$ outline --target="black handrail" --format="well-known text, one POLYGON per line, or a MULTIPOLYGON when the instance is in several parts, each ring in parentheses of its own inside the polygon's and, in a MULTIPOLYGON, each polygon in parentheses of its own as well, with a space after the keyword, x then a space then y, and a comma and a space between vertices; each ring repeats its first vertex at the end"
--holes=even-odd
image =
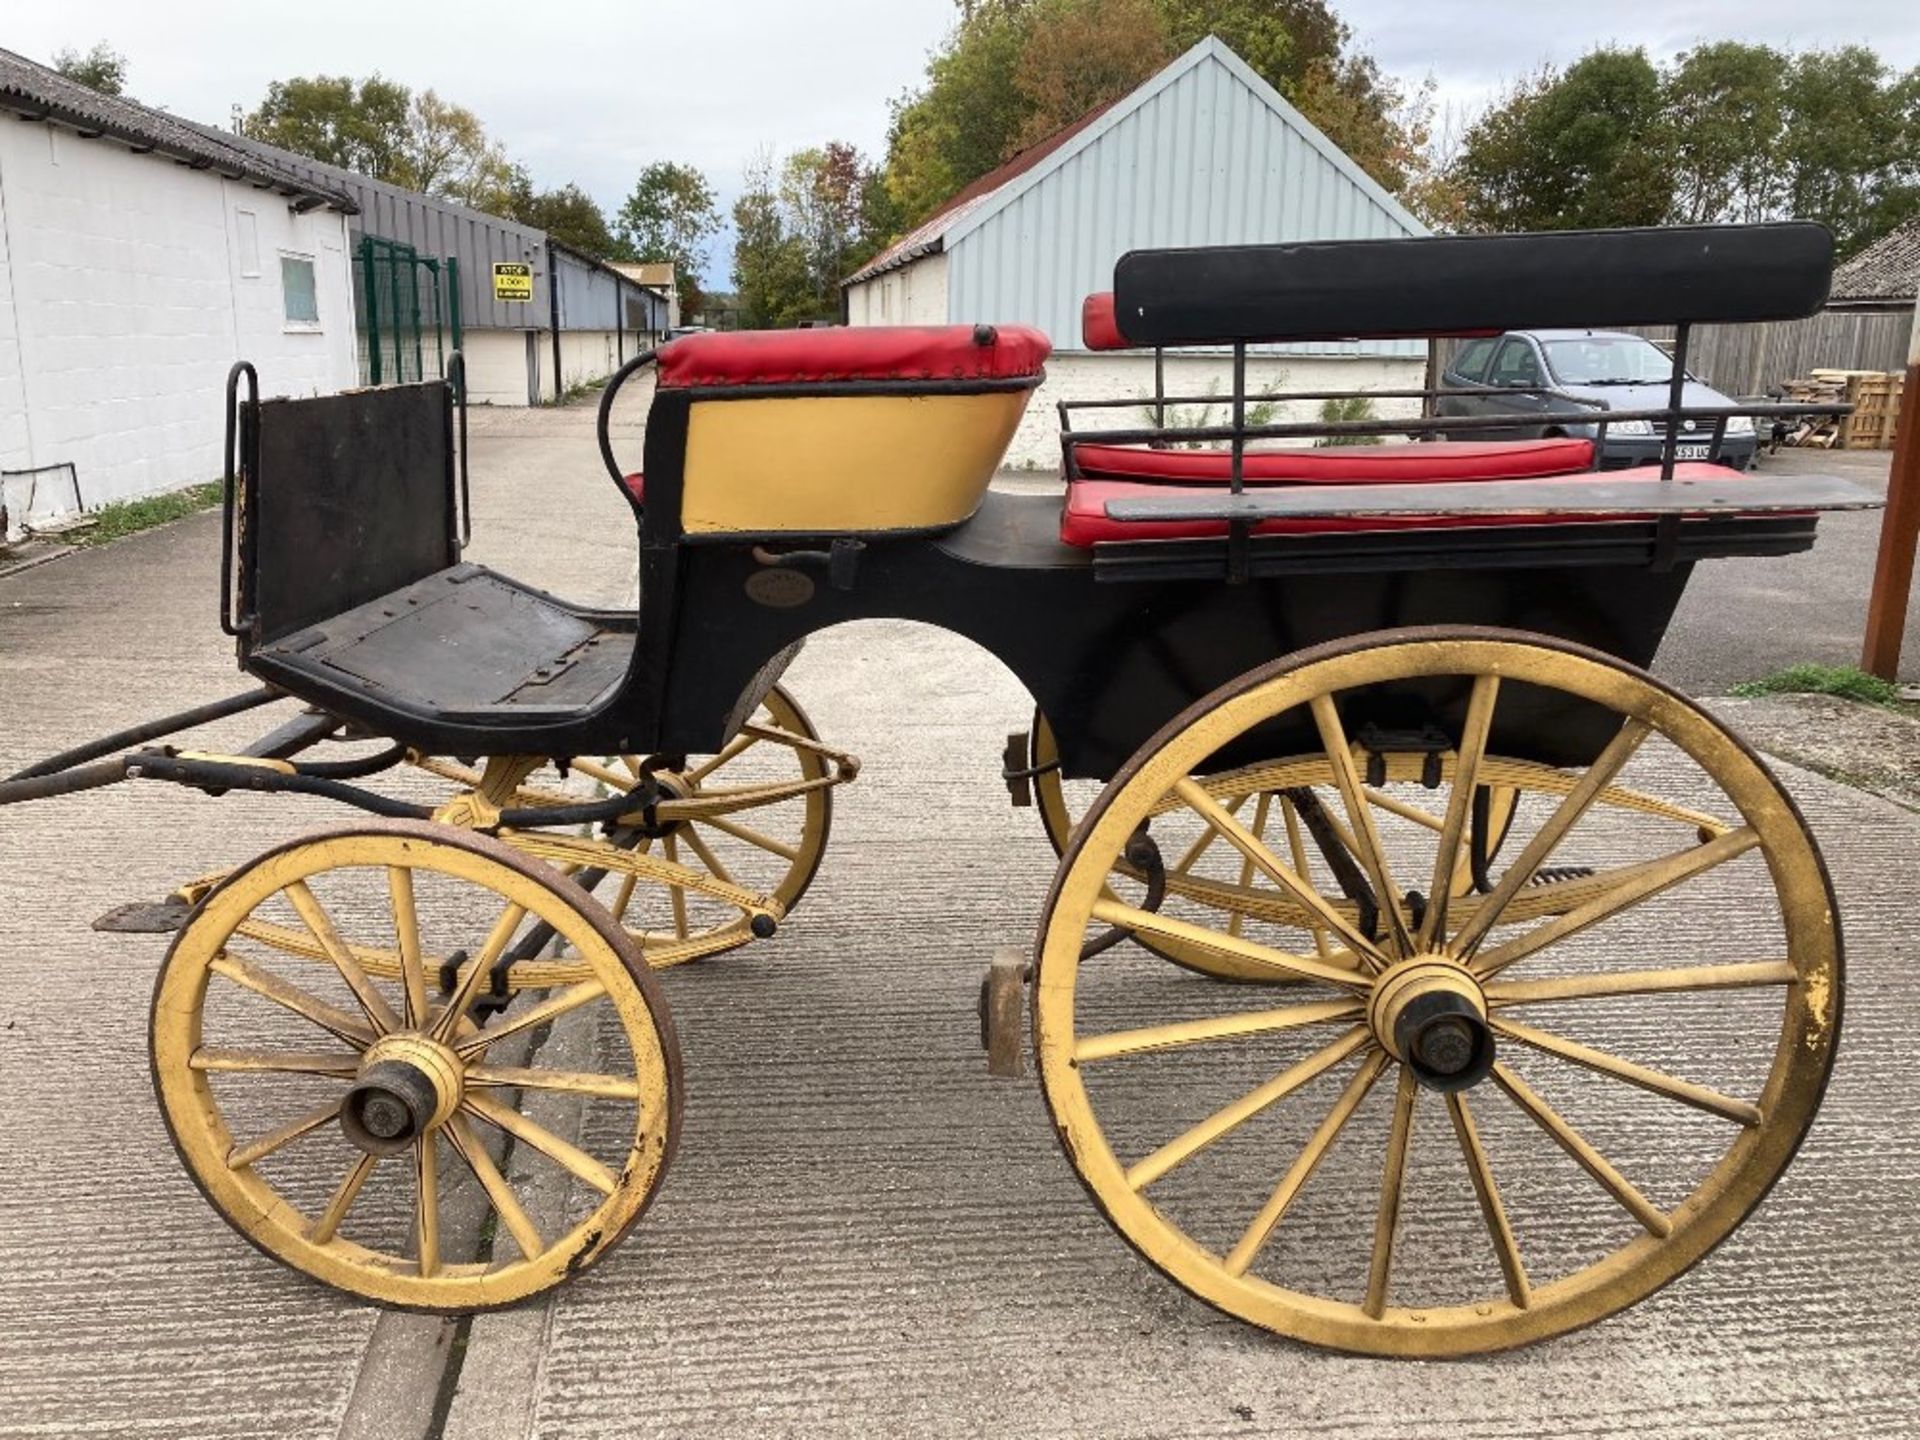
POLYGON ((258 415, 259 387, 257 372, 250 362, 241 360, 230 368, 226 386, 225 470, 223 488, 220 623, 223 633, 236 637, 241 636, 254 617, 235 613, 234 576, 237 476, 245 470, 250 471, 251 446, 247 445, 248 456, 241 457, 242 442, 252 438, 252 424, 243 425, 239 399, 239 383, 244 374, 248 387, 247 415, 258 415))
POLYGON ((598 409, 596 426, 599 449, 604 465, 613 481, 624 490, 626 478, 613 452, 610 431, 613 404, 618 391, 632 375, 657 359, 658 349, 650 349, 639 353, 613 373, 602 394, 598 409))

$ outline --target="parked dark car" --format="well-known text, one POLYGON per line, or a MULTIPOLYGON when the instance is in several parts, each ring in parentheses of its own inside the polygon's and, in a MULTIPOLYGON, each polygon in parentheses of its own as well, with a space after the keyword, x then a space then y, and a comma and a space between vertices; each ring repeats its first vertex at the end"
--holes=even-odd
MULTIPOLYGON (((1597 427, 1585 418, 1598 410, 1649 410, 1667 406, 1672 357, 1642 336, 1599 330, 1539 330, 1469 340, 1458 349, 1443 374, 1442 388, 1491 386, 1486 395, 1441 397, 1436 403, 1439 415, 1540 414, 1538 428, 1461 432, 1457 438, 1532 438, 1562 435, 1594 437, 1597 427)), ((1751 467, 1758 442, 1751 419, 1730 419, 1717 455, 1712 452, 1712 421, 1683 421, 1676 451, 1680 460, 1715 460, 1739 471, 1751 467)), ((1664 437, 1658 425, 1644 421, 1625 421, 1608 425, 1599 468, 1614 469, 1659 462, 1664 437)), ((1689 375, 1684 386, 1684 406, 1729 406, 1735 402, 1689 375)))

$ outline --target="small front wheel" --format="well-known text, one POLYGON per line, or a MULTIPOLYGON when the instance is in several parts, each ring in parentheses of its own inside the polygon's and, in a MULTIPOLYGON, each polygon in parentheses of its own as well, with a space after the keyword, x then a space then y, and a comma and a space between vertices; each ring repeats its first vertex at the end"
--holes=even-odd
POLYGON ((264 1253, 327 1285, 385 1306, 464 1313, 526 1301, 602 1259, 645 1212, 674 1150, 680 1106, 678 1046, 654 981, 626 933, 557 872, 488 837, 417 822, 364 824, 285 845, 234 871, 203 899, 178 934, 157 978, 151 1017, 151 1067, 163 1116, 183 1163, 217 1212, 264 1253), (557 946, 579 967, 578 979, 536 990, 513 972, 557 946), (503 1011, 477 1002, 511 996, 503 1011))

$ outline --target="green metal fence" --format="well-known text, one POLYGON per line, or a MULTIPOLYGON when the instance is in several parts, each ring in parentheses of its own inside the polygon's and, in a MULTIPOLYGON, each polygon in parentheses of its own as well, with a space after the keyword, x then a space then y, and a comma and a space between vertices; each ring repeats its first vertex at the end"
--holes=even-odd
POLYGON ((360 379, 367 386, 410 383, 445 376, 448 356, 461 347, 458 258, 421 256, 411 245, 364 234, 354 252, 355 304, 359 335, 360 379))

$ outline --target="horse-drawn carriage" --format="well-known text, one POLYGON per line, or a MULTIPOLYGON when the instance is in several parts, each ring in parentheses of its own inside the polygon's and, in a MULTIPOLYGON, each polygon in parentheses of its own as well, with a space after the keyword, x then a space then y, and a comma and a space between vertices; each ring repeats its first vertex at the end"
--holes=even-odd
POLYGON ((223 624, 260 689, 67 752, 0 785, 0 802, 51 797, 129 778, 319 797, 366 812, 100 923, 175 933, 152 998, 152 1074, 179 1156, 214 1208, 260 1250, 343 1291, 388 1305, 462 1312, 528 1300, 605 1257, 643 1214, 676 1147, 681 1060, 654 970, 714 956, 784 928, 823 858, 833 791, 858 774, 779 683, 808 634, 871 616, 923 620, 978 641, 1033 693, 1037 720, 1009 746, 1004 782, 1037 809, 1061 856, 1032 947, 989 971, 982 1021, 1003 1064, 1029 993, 1040 1082, 1067 1155, 1098 1207, 1145 1259, 1210 1304, 1284 1335, 1359 1352, 1446 1355, 1519 1345, 1590 1322, 1647 1296, 1732 1232, 1781 1173, 1813 1118, 1832 1059, 1841 1006, 1840 925, 1814 839, 1766 766, 1709 714, 1645 673, 1697 561, 1804 551, 1819 511, 1875 503, 1839 482, 1674 463, 1677 427, 1787 407, 1680 410, 1687 324, 1807 315, 1823 302, 1832 253, 1824 230, 1780 226, 1135 252, 1086 309, 1089 348, 1205 346, 1232 355, 1228 423, 1177 429, 1159 392, 1149 425, 1098 426, 1115 406, 1062 405, 1065 497, 989 485, 1043 371, 1047 338, 1013 326, 702 335, 675 340, 623 370, 602 401, 600 444, 639 534, 638 608, 586 609, 465 560, 465 418, 458 380, 323 398, 262 401, 248 366, 230 384, 223 624), (1454 442, 1429 390, 1376 395, 1408 413, 1347 422, 1249 420, 1248 347, 1304 340, 1457 335, 1523 325, 1680 323, 1671 405, 1593 417, 1666 427, 1661 467, 1599 477, 1593 438, 1454 442), (1687 1053, 1712 1084, 1626 1059, 1603 1041, 1660 1039, 1704 1011, 1741 1053, 1687 1053), (301 711, 239 754, 206 754, 149 742, 275 700, 301 711), (1345 1139, 1364 1176, 1365 1206, 1316 1211, 1310 1181, 1361 1111, 1384 1111, 1384 1139, 1345 1139), (621 381, 656 369, 641 470, 617 463, 609 420, 621 381), (1503 1188, 1521 1143, 1564 1153, 1569 1175, 1503 1188), (1426 1213, 1467 1215, 1476 1251, 1406 1238, 1426 1213), (1692 922, 1638 923, 1665 896, 1692 922))

